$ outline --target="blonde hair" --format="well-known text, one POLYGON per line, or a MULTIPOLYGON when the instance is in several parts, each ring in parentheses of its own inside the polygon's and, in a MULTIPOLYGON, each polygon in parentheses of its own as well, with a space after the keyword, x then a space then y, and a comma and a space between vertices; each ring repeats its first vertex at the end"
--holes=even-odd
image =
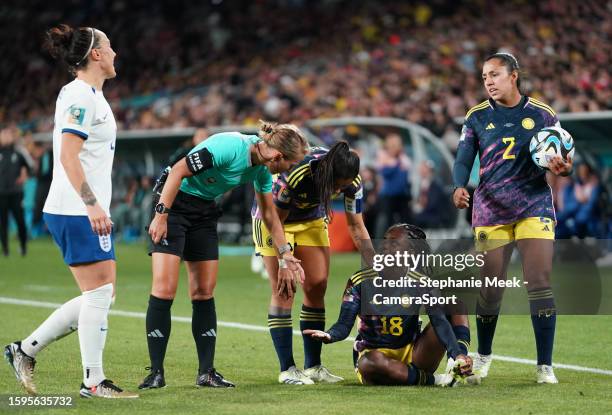
POLYGON ((303 132, 296 126, 292 124, 279 124, 260 120, 260 129, 258 134, 268 146, 277 150, 288 160, 300 160, 309 152, 309 144, 303 132))

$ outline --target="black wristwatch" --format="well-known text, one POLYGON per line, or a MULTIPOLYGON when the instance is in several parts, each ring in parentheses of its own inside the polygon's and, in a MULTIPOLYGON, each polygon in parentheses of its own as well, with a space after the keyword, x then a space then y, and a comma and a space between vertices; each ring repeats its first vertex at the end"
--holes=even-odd
POLYGON ((170 212, 170 208, 169 208, 164 205, 165 204, 161 202, 157 204, 156 204, 154 209, 156 213, 163 214, 169 213, 170 212))

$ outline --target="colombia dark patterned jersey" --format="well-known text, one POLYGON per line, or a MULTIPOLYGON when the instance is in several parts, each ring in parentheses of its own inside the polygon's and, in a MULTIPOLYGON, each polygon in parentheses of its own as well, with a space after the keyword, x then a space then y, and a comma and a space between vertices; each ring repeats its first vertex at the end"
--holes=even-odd
POLYGON ((455 185, 465 188, 476 153, 480 153, 480 181, 474 195, 472 227, 509 224, 528 217, 543 217, 555 219, 551 190, 546 181, 544 170, 536 166, 530 157, 529 146, 531 139, 540 129, 551 126, 559 126, 559 121, 554 111, 548 106, 530 97, 523 96, 518 105, 511 108, 500 106, 491 99, 485 101, 469 110, 466 116, 459 142, 454 172, 455 185))
MULTIPOLYGON (((411 310, 401 315, 372 315, 365 313, 364 302, 372 300, 366 297, 366 292, 372 293, 372 286, 374 279, 382 276, 371 269, 364 269, 352 275, 349 279, 344 291, 340 314, 337 322, 327 331, 330 335, 332 343, 347 338, 358 316, 360 319, 358 329, 360 337, 356 345, 357 350, 384 348, 396 349, 401 348, 415 341, 419 333, 419 312, 420 306, 410 306, 411 310)), ((450 353, 453 358, 460 354, 460 349, 450 324, 443 312, 439 310, 426 307, 426 311, 435 330, 441 342, 450 353)))
MULTIPOLYGON (((319 191, 313 175, 316 170, 321 159, 328 153, 328 149, 320 147, 314 147, 304 159, 290 170, 277 176, 274 181, 272 190, 275 206, 290 211, 285 223, 305 222, 325 217, 324 205, 319 199, 319 191)), ((362 205, 363 191, 360 175, 351 184, 340 191, 344 198, 345 211, 349 213, 362 213, 362 205)), ((254 203, 251 215, 256 218, 261 218, 259 210, 254 203)))

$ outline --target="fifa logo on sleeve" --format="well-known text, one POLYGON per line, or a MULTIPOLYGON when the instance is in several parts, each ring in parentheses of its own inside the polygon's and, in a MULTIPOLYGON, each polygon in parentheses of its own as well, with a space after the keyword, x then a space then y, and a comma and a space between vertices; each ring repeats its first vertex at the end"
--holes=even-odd
POLYGON ((194 153, 187 155, 187 159, 191 165, 192 171, 197 172, 203 169, 203 164, 198 153, 196 152, 194 153))

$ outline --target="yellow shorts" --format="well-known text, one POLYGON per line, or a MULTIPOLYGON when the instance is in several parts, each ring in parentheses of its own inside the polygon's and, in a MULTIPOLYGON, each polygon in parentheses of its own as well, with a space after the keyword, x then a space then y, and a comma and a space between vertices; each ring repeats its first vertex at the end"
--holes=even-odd
MULTIPOLYGON (((322 217, 311 221, 284 224, 285 237, 292 246, 307 246, 330 247, 328 231, 328 225, 322 217)), ((255 244, 255 249, 257 254, 263 256, 276 256, 276 252, 271 235, 262 220, 253 218, 253 240, 255 244)))
POLYGON ((555 240, 555 224, 552 219, 544 217, 529 217, 509 224, 489 226, 474 227, 474 234, 476 242, 476 248, 478 251, 491 250, 508 244, 516 240, 533 238, 534 239, 542 239, 555 240))
MULTIPOLYGON (((372 351, 376 351, 380 352, 390 359, 396 360, 408 365, 412 362, 412 355, 414 347, 414 343, 410 343, 403 348, 393 349, 387 348, 365 349, 359 353, 358 361, 367 353, 372 351)), ((363 380, 360 372, 356 371, 357 377, 360 383, 363 384, 363 380)))

